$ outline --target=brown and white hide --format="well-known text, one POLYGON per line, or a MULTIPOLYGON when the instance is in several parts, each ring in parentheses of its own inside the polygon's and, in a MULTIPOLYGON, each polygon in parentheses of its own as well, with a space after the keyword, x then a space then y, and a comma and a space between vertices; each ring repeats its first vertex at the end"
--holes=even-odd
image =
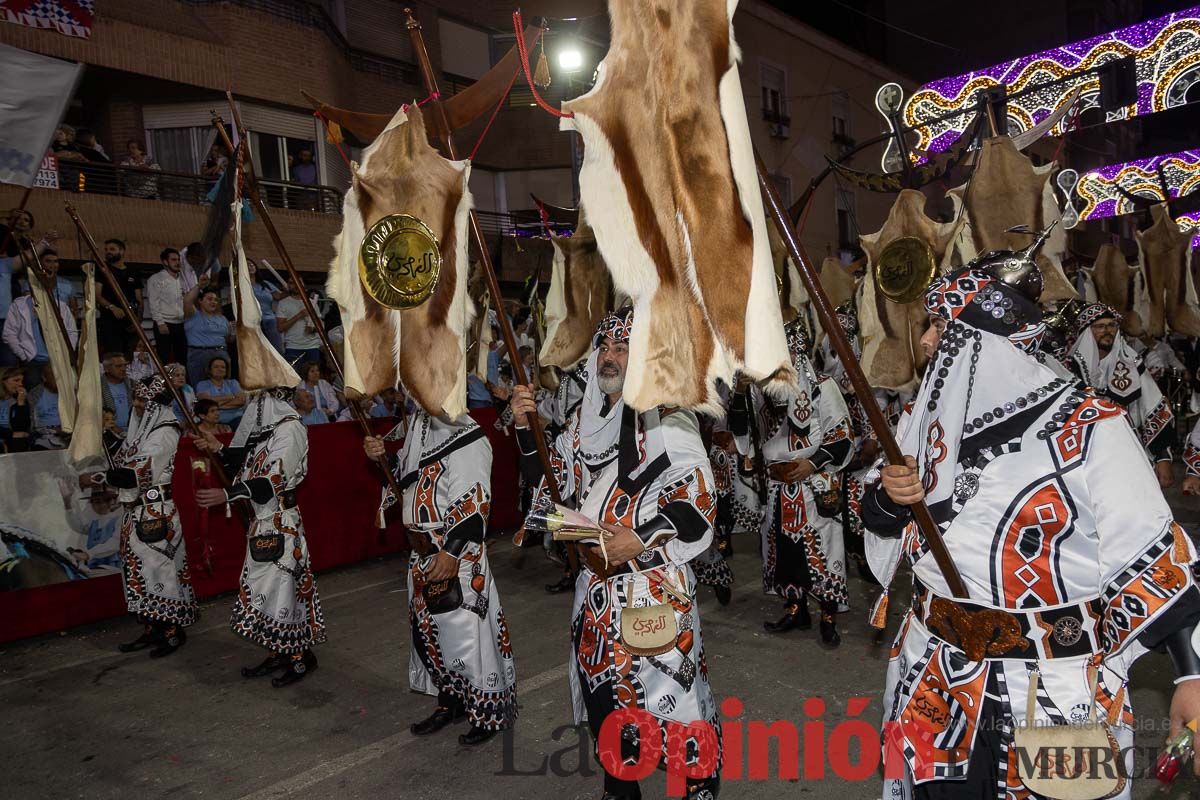
POLYGON ((1149 310, 1149 302, 1144 290, 1144 284, 1140 270, 1130 266, 1121 250, 1111 244, 1104 244, 1099 248, 1092 271, 1098 301, 1109 305, 1121 315, 1123 332, 1139 339, 1146 334, 1146 319, 1143 315, 1149 310))
POLYGON ((430 414, 454 419, 466 412, 466 375, 465 342, 471 311, 467 296, 467 224, 472 201, 467 185, 470 169, 469 161, 446 161, 428 142, 421 111, 415 106, 398 111, 385 131, 364 151, 361 165, 354 165, 352 186, 345 196, 343 230, 335 240, 336 253, 327 283, 327 291, 340 305, 346 341, 344 364, 347 394, 372 396, 400 381, 413 399, 430 414), (359 278, 359 249, 368 229, 385 216, 406 213, 423 221, 439 240, 442 259, 440 277, 431 298, 415 308, 397 311, 383 306, 373 299, 359 278))
POLYGON ((877 233, 860 235, 860 241, 868 259, 858 308, 862 349, 862 368, 871 386, 897 391, 913 389, 920 378, 925 359, 919 341, 928 324, 923 296, 907 304, 894 303, 877 290, 874 269, 884 249, 895 240, 904 237, 914 237, 928 244, 934 255, 935 264, 943 267, 951 244, 963 222, 939 223, 925 215, 926 196, 919 191, 907 189, 899 193, 883 227, 877 233))
POLYGON ((1170 332, 1192 337, 1200 336, 1200 308, 1191 268, 1192 250, 1190 233, 1184 232, 1171 216, 1165 203, 1151 207, 1153 223, 1150 227, 1136 234, 1141 265, 1149 300, 1150 313, 1146 326, 1146 334, 1159 338, 1170 332))
POLYGON ((465 356, 468 372, 487 382, 487 357, 493 337, 489 320, 490 296, 481 266, 477 261, 471 264, 468 286, 468 295, 471 306, 477 312, 469 324, 465 356))
MULTIPOLYGON (((954 213, 958 218, 965 194, 966 227, 956 241, 955 265, 961 265, 990 250, 1018 250, 1026 248, 1032 241, 1030 235, 1007 232, 1009 228, 1022 224, 1034 231, 1040 231, 1061 217, 1050 179, 1057 166, 1054 162, 1036 168, 1029 157, 1019 151, 1010 138, 1003 136, 985 140, 977 158, 975 171, 967 183, 947 192, 954 204, 954 213)), ((1044 281, 1041 304, 1077 298, 1077 293, 1064 274, 1062 260, 1066 253, 1066 232, 1062 225, 1057 225, 1037 257, 1044 281)))
POLYGON ((790 257, 778 229, 773 220, 768 220, 768 230, 770 247, 776 283, 779 294, 782 318, 785 324, 804 314, 809 303, 809 295, 796 265, 790 257))
POLYGON ((292 366, 266 338, 261 326, 261 308, 254 293, 242 237, 242 201, 233 202, 235 270, 232 280, 237 348, 239 360, 239 383, 245 390, 254 390, 299 385, 300 379, 292 366))
POLYGON ((550 236, 554 249, 551 280, 545 307, 546 333, 539 355, 539 363, 544 367, 558 367, 568 371, 590 353, 592 337, 600 320, 609 308, 611 292, 611 278, 600 254, 594 234, 581 209, 573 236, 568 237, 550 236))
POLYGON ((737 62, 740 54, 732 38, 731 20, 737 0, 610 0, 611 44, 591 92, 563 105, 574 117, 562 119, 562 128, 578 130, 586 147, 579 181, 583 204, 618 293, 629 294, 635 307, 624 399, 638 411, 665 404, 718 413, 717 378, 732 386, 735 369, 757 380, 772 379, 778 388, 793 383, 794 375, 785 340, 737 62))

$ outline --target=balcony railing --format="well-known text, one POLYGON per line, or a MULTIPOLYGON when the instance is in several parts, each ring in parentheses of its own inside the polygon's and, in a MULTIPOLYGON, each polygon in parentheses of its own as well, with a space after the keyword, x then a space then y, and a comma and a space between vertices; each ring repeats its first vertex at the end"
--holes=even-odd
MULTIPOLYGON (((218 178, 184 173, 86 161, 58 160, 58 182, 60 190, 161 200, 200 205, 209 205, 218 178)), ((265 202, 272 207, 340 215, 342 209, 342 193, 329 186, 311 186, 259 178, 259 185, 265 202)))

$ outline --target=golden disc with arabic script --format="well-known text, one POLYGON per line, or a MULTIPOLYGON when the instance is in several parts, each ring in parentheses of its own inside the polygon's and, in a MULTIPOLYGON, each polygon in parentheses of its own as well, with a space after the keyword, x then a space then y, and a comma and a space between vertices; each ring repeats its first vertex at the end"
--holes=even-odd
POLYGON ((884 248, 875 267, 876 284, 882 294, 890 300, 899 304, 911 303, 919 298, 926 292, 934 277, 936 269, 932 248, 923 240, 912 236, 895 239, 884 248))
POLYGON ((368 230, 360 248, 360 278, 373 298, 386 307, 402 310, 419 306, 431 296, 438 282, 442 261, 439 242, 433 232, 418 218, 405 214, 393 214, 380 219, 368 230))

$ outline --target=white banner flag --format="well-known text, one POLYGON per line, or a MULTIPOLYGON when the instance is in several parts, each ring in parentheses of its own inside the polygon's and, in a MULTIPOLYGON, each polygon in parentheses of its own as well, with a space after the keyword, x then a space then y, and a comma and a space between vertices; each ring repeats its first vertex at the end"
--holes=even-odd
POLYGON ((44 56, 6 45, 0 45, 0 101, 0 182, 29 187, 33 185, 56 128, 70 100, 81 71, 81 65, 44 56))

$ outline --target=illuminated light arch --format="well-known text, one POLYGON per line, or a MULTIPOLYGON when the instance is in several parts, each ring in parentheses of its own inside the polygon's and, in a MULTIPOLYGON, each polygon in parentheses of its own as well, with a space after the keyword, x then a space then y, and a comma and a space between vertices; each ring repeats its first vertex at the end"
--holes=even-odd
MULTIPOLYGON (((1200 7, 1194 7, 1105 34, 968 73, 931 82, 918 89, 905 105, 904 122, 920 136, 913 149, 935 153, 949 149, 973 119, 970 112, 941 122, 927 122, 951 110, 974 111, 977 90, 1005 84, 1009 94, 1129 55, 1135 56, 1138 102, 1106 115, 1106 122, 1145 115, 1186 103, 1189 92, 1200 83, 1200 7)), ((1019 121, 1028 128, 1044 119, 1062 105, 1076 88, 1081 88, 1081 110, 1099 105, 1099 79, 1093 74, 1009 100, 1009 125, 1019 121)), ((1061 134, 1069 119, 1065 117, 1049 131, 1051 135, 1061 134)))

